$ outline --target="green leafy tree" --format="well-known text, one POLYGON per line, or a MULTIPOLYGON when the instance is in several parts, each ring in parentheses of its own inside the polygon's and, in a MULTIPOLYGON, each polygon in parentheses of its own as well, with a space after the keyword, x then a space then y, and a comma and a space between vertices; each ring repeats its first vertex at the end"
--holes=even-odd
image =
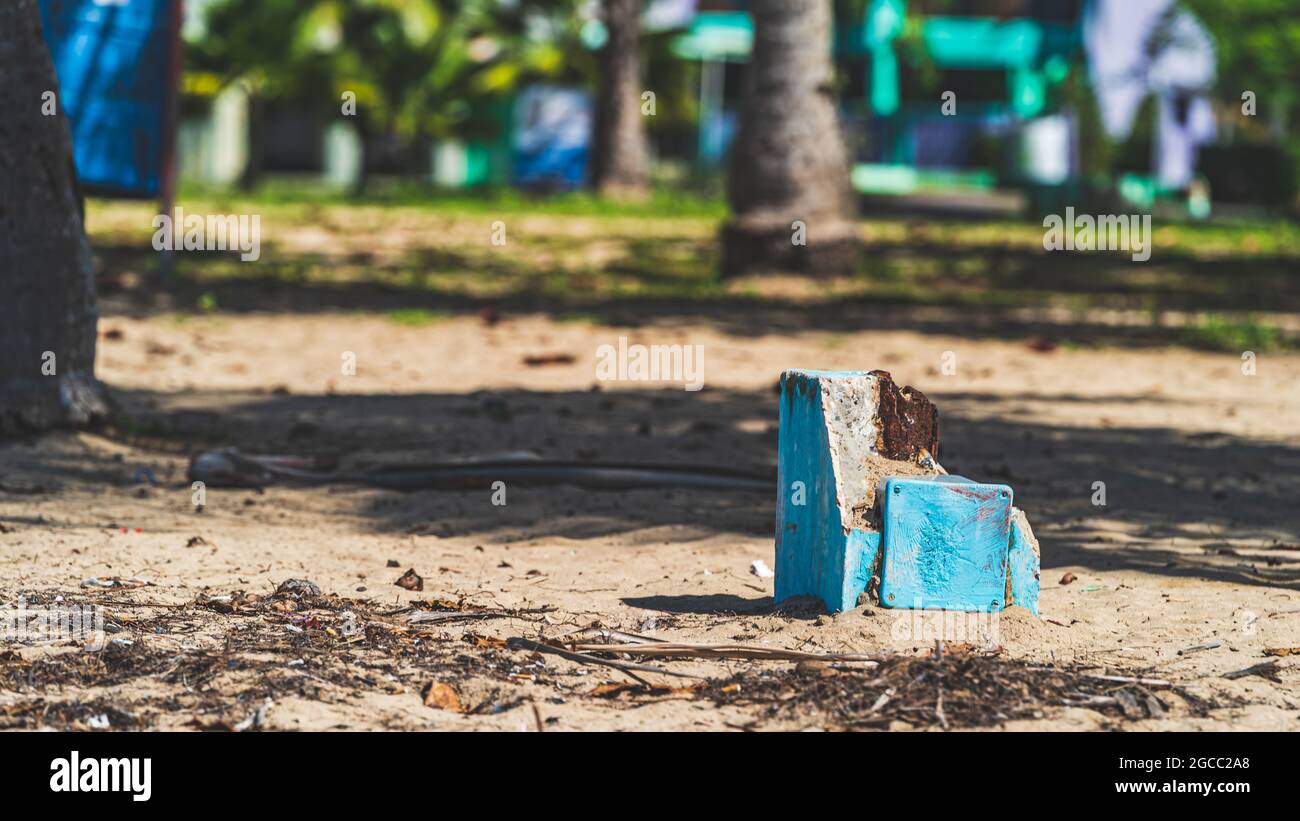
POLYGON ((484 0, 220 0, 207 15, 209 35, 200 46, 196 66, 215 66, 223 77, 236 78, 270 98, 293 101, 326 117, 340 115, 347 100, 355 103, 354 121, 361 140, 363 157, 356 192, 364 191, 379 145, 396 142, 418 146, 430 139, 486 127, 472 116, 531 78, 573 76, 575 56, 582 60, 573 1, 541 0, 508 4, 484 0))
POLYGON ((1269 202, 1293 201, 1300 179, 1300 128, 1295 127, 1300 115, 1300 91, 1295 83, 1300 67, 1300 22, 1294 0, 1181 0, 1181 5, 1195 13, 1215 41, 1219 122, 1225 126, 1230 145, 1222 148, 1219 157, 1231 157, 1229 178, 1219 181, 1250 192, 1250 197, 1269 202), (1273 145, 1282 151, 1281 157, 1271 152, 1273 145))
POLYGON ((186 52, 189 69, 216 75, 223 85, 238 84, 247 95, 249 116, 248 159, 239 184, 246 190, 255 186, 262 173, 264 162, 265 113, 268 105, 306 95, 312 80, 302 55, 294 50, 286 35, 300 29, 311 5, 295 0, 219 0, 206 8, 204 36, 187 46, 186 52))
POLYGON ((1300 70, 1300 20, 1294 0, 1183 0, 1183 4, 1199 17, 1215 40, 1219 93, 1225 101, 1241 106, 1243 92, 1252 91, 1256 94, 1260 112, 1280 137, 1300 112, 1300 90, 1296 89, 1297 75, 1300 70))

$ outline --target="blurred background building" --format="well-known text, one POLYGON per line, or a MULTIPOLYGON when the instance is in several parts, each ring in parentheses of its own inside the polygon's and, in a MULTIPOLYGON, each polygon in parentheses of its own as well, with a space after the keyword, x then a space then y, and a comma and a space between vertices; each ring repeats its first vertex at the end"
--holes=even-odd
MULTIPOLYGON (((182 19, 170 0, 42 0, 42 10, 75 139, 77 164, 84 180, 109 192, 154 196, 161 183, 172 114, 181 179, 187 184, 251 187, 273 174, 363 191, 374 177, 455 189, 510 186, 542 191, 582 188, 588 178, 598 51, 607 40, 599 1, 472 0, 458 4, 372 0, 187 0, 182 19), (185 44, 177 76, 168 75, 175 29, 185 44), (179 103, 169 115, 169 84, 179 88, 179 103)), ((1096 202, 1112 209, 1169 208, 1202 219, 1216 208, 1295 208, 1298 147, 1289 117, 1300 99, 1288 85, 1300 23, 1287 2, 1191 2, 1184 0, 845 0, 835 3, 836 96, 853 162, 851 182, 867 203, 1010 209, 1096 202)), ((653 94, 644 120, 658 184, 709 186, 725 168, 754 27, 743 3, 724 0, 647 0, 641 9, 644 88, 653 94)))

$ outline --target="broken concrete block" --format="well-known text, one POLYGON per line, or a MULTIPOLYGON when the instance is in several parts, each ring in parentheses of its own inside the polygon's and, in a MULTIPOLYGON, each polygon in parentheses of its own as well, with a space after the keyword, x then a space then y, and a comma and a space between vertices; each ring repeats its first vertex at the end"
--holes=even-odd
POLYGON ((850 609, 875 577, 879 582, 880 603, 886 607, 991 612, 1016 603, 1038 613, 1040 551, 1023 513, 1012 506, 1013 491, 1006 485, 977 483, 963 477, 947 476, 935 460, 938 448, 938 414, 932 403, 916 389, 898 387, 887 372, 788 371, 782 375, 775 584, 777 602, 799 595, 817 596, 832 613, 850 609))
POLYGON ((882 538, 876 500, 878 484, 888 476, 938 475, 938 412, 919 390, 898 387, 887 372, 839 372, 792 370, 782 374, 781 389, 775 596, 777 602, 799 595, 818 596, 832 613, 852 608, 874 574, 882 538))
POLYGON ((881 605, 888 607, 992 612, 1006 607, 1007 576, 1012 490, 1006 485, 977 483, 958 476, 890 478, 885 484, 884 518, 880 593, 881 605))
POLYGON ((1041 555, 1039 545, 1023 511, 1013 506, 1011 525, 1006 592, 1008 603, 1027 608, 1037 617, 1038 613, 1041 555))

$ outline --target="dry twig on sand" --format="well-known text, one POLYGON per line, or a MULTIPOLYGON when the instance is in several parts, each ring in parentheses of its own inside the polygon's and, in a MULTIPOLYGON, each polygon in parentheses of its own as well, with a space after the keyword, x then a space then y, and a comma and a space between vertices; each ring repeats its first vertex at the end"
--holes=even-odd
POLYGON ((1258 675, 1275 682, 1280 682, 1278 668, 1279 660, 1275 658, 1268 661, 1252 665, 1248 667, 1222 674, 1222 678, 1229 679, 1237 679, 1253 675, 1258 675))
POLYGON ((732 644, 717 644, 713 645, 686 643, 660 642, 647 643, 629 642, 620 644, 581 643, 568 645, 569 649, 581 653, 604 653, 636 655, 646 657, 689 659, 722 659, 788 661, 852 662, 877 662, 890 656, 886 654, 813 653, 754 645, 732 644))
POLYGON ((506 643, 509 648, 556 655, 579 663, 610 667, 621 670, 643 684, 650 686, 645 680, 634 675, 632 671, 688 678, 701 678, 694 675, 647 665, 637 664, 607 659, 572 651, 549 643, 520 638, 512 638, 506 643))

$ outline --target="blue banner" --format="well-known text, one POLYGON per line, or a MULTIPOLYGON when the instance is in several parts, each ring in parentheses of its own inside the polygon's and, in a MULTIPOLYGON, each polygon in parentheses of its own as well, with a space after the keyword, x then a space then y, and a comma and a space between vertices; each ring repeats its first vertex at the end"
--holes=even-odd
POLYGON ((170 0, 41 0, 40 7, 45 37, 59 81, 58 103, 70 123, 76 168, 84 189, 106 193, 146 197, 157 195, 161 186, 165 141, 165 118, 169 87, 168 77, 170 0))

